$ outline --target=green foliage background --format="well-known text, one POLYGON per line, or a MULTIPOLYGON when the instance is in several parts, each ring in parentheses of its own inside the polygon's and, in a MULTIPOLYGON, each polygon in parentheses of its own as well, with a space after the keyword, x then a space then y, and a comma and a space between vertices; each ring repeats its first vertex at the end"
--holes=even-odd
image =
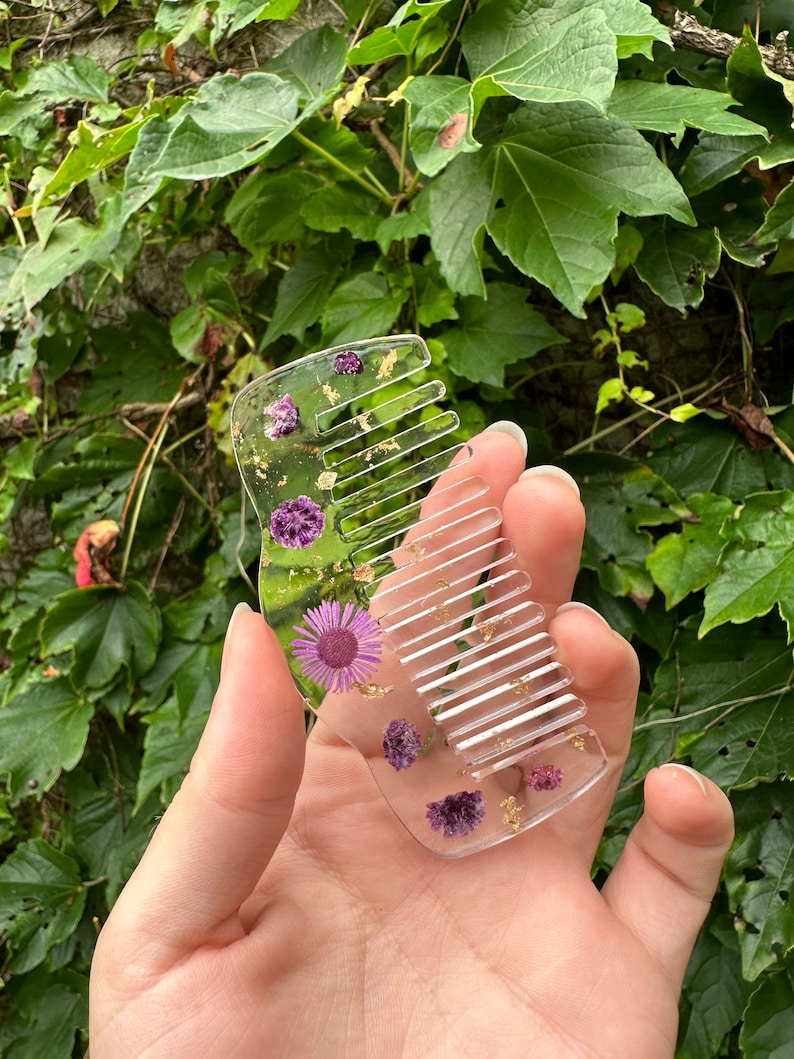
POLYGON ((668 9, 633 0, 329 0, 49 3, 0 3, 0 380, 2 608, 0 623, 0 967, 0 1054, 11 1059, 80 1056, 86 1047, 86 984, 95 934, 185 772, 212 700, 225 625, 236 600, 254 601, 246 569, 258 559, 258 528, 242 500, 227 441, 229 401, 247 379, 321 346, 403 330, 424 335, 467 435, 493 419, 514 418, 529 431, 532 462, 562 461, 581 481, 589 522, 578 597, 596 606, 637 646, 645 669, 633 749, 595 869, 608 872, 641 808, 641 777, 661 761, 691 762, 730 792, 738 834, 684 985, 679 1057, 768 1056, 794 1039, 792 623, 794 619, 794 416, 787 348, 794 311, 794 82, 775 68, 773 37, 794 24, 789 0, 682 2, 714 39, 727 32, 742 38, 728 59, 688 48, 668 9), (110 583, 75 588, 73 548, 85 527, 101 517, 123 521, 110 583))

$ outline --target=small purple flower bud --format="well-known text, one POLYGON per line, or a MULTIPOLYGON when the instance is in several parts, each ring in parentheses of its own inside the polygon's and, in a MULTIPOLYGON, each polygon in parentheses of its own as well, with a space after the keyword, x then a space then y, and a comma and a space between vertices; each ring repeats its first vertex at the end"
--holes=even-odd
POLYGON ((283 501, 271 515, 270 530, 274 540, 288 548, 307 548, 323 533, 326 519, 319 506, 307 496, 301 495, 294 499, 283 501))
POLYGON ((406 719, 393 719, 384 730, 383 748, 386 759, 397 771, 409 768, 415 763, 422 748, 422 739, 416 727, 406 719))
POLYGON ((472 832, 482 821, 485 815, 486 799, 480 790, 472 792, 463 791, 446 796, 442 801, 427 803, 427 817, 433 831, 443 830, 444 837, 465 836, 472 832))
POLYGON ((265 414, 272 418, 272 425, 265 430, 266 435, 273 440, 290 435, 300 425, 299 409, 295 405, 291 394, 286 394, 285 396, 274 402, 264 409, 265 414))
POLYGON ((333 369, 335 374, 340 375, 359 375, 364 373, 364 364, 357 354, 351 351, 346 351, 339 354, 335 357, 333 369))
POLYGON ((537 791, 550 791, 555 789, 561 785, 563 778, 563 773, 561 769, 551 764, 535 765, 524 778, 527 785, 537 791))

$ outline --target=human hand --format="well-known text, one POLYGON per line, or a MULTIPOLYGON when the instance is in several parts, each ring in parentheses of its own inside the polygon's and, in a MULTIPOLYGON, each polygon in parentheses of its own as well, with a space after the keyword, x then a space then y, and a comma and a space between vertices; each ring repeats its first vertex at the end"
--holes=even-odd
POLYGON ((431 856, 406 833, 385 804, 362 757, 320 722, 305 741, 302 705, 275 637, 257 614, 237 608, 227 635, 220 686, 191 770, 99 936, 91 980, 91 1059, 285 1057, 512 1056, 637 1058, 672 1057, 676 1037, 678 992, 695 937, 707 912, 732 835, 731 805, 715 784, 678 765, 651 770, 645 781, 645 810, 608 882, 600 892, 590 882, 590 869, 629 746, 638 680, 637 661, 629 645, 589 608, 567 605, 579 562, 585 513, 572 486, 537 468, 522 479, 523 453, 512 436, 492 430, 473 439, 473 470, 484 475, 540 601, 551 615, 549 625, 611 762, 607 776, 575 802, 524 834, 479 854, 451 861, 431 856))

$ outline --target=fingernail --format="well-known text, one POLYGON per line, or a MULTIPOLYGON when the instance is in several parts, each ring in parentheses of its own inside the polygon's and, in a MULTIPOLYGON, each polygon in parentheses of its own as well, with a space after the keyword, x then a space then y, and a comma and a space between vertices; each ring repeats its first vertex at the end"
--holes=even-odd
POLYGON ((555 616, 567 611, 576 610, 583 612, 588 612, 600 619, 601 622, 608 626, 609 624, 603 616, 598 611, 586 604, 578 601, 571 601, 563 604, 556 609, 555 616))
POLYGON ((553 477, 567 484, 575 492, 577 497, 581 496, 578 485, 573 477, 566 470, 554 465, 540 465, 529 468, 521 474, 520 479, 544 476, 553 477))
POLYGON ((695 779, 705 798, 708 796, 708 791, 707 782, 701 774, 691 767, 682 764, 671 762, 657 766, 661 769, 675 769, 687 773, 695 779))
POLYGON ((528 441, 525 433, 522 428, 512 421, 499 421, 486 428, 486 431, 497 431, 508 435, 518 442, 521 446, 526 457, 528 450, 528 441))
POLYGON ((222 655, 220 671, 222 678, 226 662, 228 647, 232 639, 235 622, 239 615, 243 613, 251 612, 252 608, 244 601, 240 601, 235 607, 230 618, 226 633, 222 655))

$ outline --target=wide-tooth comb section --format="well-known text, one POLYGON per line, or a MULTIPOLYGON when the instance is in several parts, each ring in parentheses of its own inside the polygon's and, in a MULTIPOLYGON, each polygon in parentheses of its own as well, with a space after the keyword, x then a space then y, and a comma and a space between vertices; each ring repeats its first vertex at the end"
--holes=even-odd
MULTIPOLYGON (((327 455, 343 444, 362 438, 371 432, 397 422, 403 421, 408 416, 442 399, 446 392, 443 384, 438 381, 432 381, 421 386, 378 404, 374 407, 365 411, 321 432, 326 456, 326 465, 330 467, 327 455)), ((393 386, 384 387, 383 393, 387 393, 393 386)))
POLYGON ((579 722, 586 706, 573 692, 571 673, 556 659, 556 646, 512 541, 505 535, 499 501, 499 476, 483 458, 485 444, 453 445, 450 435, 460 426, 455 412, 439 410, 445 387, 424 374, 431 356, 418 336, 403 335, 340 346, 297 360, 246 386, 232 408, 232 441, 241 476, 262 524, 262 550, 259 579, 262 606, 310 708, 344 741, 360 750, 388 803, 419 843, 442 856, 459 856, 500 842, 544 819, 587 789, 605 771, 606 759, 595 733, 579 722))

